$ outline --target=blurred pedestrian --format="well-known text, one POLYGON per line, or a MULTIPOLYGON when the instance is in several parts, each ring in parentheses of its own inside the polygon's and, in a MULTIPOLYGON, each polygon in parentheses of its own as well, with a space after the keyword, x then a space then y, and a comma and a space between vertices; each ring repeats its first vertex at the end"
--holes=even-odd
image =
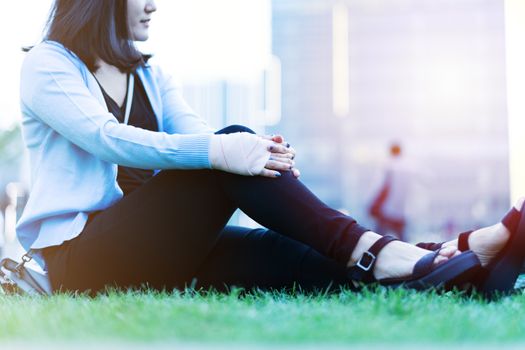
POLYGON ((375 231, 383 235, 390 234, 394 235, 400 239, 405 241, 406 215, 405 210, 409 189, 410 173, 403 161, 402 154, 402 148, 399 143, 395 142, 390 145, 389 153, 390 157, 384 172, 384 179, 380 188, 373 200, 369 210, 370 215, 374 218, 376 224, 375 231))

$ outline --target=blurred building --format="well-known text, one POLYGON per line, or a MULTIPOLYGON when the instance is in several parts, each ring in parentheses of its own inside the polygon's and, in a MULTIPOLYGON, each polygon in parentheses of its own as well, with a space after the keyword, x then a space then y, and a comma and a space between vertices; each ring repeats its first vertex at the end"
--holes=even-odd
POLYGON ((503 1, 494 0, 274 0, 273 5, 273 52, 282 62, 282 121, 272 130, 284 133, 299 151, 298 164, 303 173, 303 180, 324 200, 333 206, 345 208, 364 223, 368 222, 367 207, 380 182, 388 144, 395 139, 403 144, 406 158, 417 171, 409 198, 409 238, 418 239, 415 233, 423 232, 452 233, 468 228, 497 222, 508 208, 509 192, 507 121, 505 77, 504 14, 503 1))
POLYGON ((332 7, 329 1, 283 1, 277 0, 272 3, 273 53, 281 60, 282 78, 282 115, 281 122, 271 130, 276 133, 282 133, 299 152, 297 160, 298 167, 302 170, 302 180, 312 188, 316 194, 332 206, 342 207, 345 202, 342 191, 344 182, 343 145, 348 144, 342 129, 342 120, 336 117, 333 110, 332 73, 332 7))

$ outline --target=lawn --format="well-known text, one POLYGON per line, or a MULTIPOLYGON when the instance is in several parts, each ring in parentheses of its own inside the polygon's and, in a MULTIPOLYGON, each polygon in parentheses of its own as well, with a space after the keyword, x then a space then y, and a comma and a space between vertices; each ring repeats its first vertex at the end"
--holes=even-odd
POLYGON ((0 342, 34 341, 87 341, 166 342, 212 344, 256 344, 260 345, 313 344, 339 345, 352 344, 455 344, 479 345, 496 344, 500 345, 525 344, 525 294, 521 293, 489 303, 476 297, 467 297, 456 292, 441 294, 379 289, 360 293, 345 291, 336 293, 311 295, 274 292, 243 293, 237 290, 224 294, 210 292, 198 293, 190 291, 169 293, 143 292, 112 293, 94 298, 86 296, 57 295, 50 297, 29 297, 0 295, 0 342))

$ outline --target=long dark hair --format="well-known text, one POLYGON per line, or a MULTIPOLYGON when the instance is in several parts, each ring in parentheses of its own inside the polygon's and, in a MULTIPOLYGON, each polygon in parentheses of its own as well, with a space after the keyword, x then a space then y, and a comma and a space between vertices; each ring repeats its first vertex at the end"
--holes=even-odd
POLYGON ((118 68, 123 72, 129 72, 147 61, 148 56, 143 56, 137 49, 130 38, 127 15, 127 0, 55 0, 48 19, 45 39, 59 42, 78 56, 93 73, 98 69, 96 62, 97 58, 118 68))

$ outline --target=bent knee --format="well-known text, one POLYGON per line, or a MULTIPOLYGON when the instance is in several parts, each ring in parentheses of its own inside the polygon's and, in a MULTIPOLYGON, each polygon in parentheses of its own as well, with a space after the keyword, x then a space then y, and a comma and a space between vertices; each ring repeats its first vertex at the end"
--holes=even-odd
POLYGON ((216 132, 215 134, 228 134, 238 132, 246 132, 250 133, 255 134, 255 132, 249 128, 245 126, 241 125, 230 125, 216 132))

